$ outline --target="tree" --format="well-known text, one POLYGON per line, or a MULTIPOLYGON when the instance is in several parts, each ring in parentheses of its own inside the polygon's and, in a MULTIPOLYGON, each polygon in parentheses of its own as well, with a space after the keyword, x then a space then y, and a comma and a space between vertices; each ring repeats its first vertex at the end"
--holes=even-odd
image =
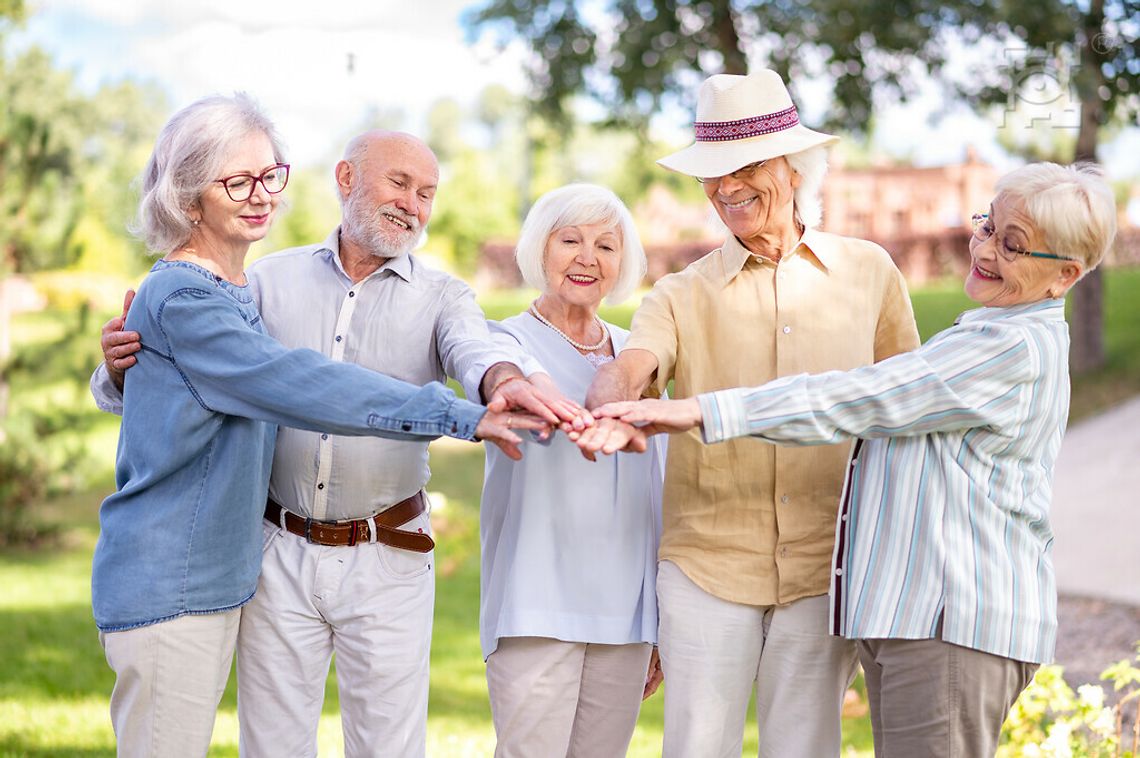
MULTIPOLYGON (((1138 44, 1139 0, 1039 0, 1029 3, 1006 0, 815 0, 809 3, 755 0, 612 0, 584 10, 564 0, 489 0, 465 16, 472 37, 490 33, 503 43, 517 37, 527 41, 533 51, 528 70, 535 107, 555 118, 563 118, 572 95, 585 94, 607 107, 611 122, 643 128, 650 116, 682 98, 687 111, 693 90, 704 77, 716 73, 746 73, 749 64, 767 66, 779 72, 794 90, 797 82, 823 77, 832 85, 833 99, 823 127, 861 133, 866 132, 877 99, 907 100, 928 74, 944 84, 949 92, 975 106, 1009 105, 1025 82, 1026 61, 1066 55, 1076 63, 1071 72, 1080 114, 1075 159, 1094 160, 1099 132, 1109 121, 1134 118, 1140 110, 1140 48, 1138 44), (955 76, 947 65, 961 47, 988 48, 993 54, 964 76, 955 76)), ((1103 364, 1100 276, 1095 271, 1079 285, 1074 297, 1073 366, 1080 372, 1103 364)))

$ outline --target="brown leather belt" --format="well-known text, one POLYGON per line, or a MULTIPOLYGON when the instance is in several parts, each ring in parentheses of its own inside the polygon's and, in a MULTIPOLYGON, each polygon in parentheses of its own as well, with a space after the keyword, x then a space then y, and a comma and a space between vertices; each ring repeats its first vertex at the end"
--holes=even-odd
MULTIPOLYGON (((349 546, 370 542, 370 521, 366 519, 334 522, 320 521, 302 517, 288 510, 268 497, 265 515, 266 519, 311 543, 326 546, 349 546)), ((422 553, 430 552, 436 544, 428 534, 403 530, 395 528, 414 519, 426 510, 426 499, 422 490, 414 495, 373 516, 376 528, 375 540, 392 547, 422 553)))

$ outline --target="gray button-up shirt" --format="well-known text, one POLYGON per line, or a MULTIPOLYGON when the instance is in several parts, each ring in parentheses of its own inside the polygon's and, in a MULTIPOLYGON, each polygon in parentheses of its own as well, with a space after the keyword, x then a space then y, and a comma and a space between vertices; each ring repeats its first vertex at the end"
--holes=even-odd
MULTIPOLYGON (((476 387, 489 366, 504 361, 518 365, 529 375, 542 367, 520 352, 492 341, 485 319, 470 287, 457 278, 428 267, 410 254, 391 259, 362 281, 353 283, 339 260, 339 227, 323 243, 281 251, 256 261, 246 270, 268 333, 290 348, 310 348, 337 360, 349 362, 416 384, 455 378, 467 387, 476 387)), ((343 437, 281 427, 277 436, 269 492, 274 499, 293 512, 322 521, 366 517, 417 492, 430 477, 427 442, 394 441, 370 437, 343 437)), ((101 366, 91 385, 101 408, 114 411, 116 396, 101 366)))

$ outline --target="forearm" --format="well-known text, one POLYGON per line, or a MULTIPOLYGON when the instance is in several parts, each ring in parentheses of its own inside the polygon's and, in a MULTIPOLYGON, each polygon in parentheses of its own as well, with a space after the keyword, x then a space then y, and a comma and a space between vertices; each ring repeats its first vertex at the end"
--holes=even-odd
POLYGON ((512 363, 506 362, 501 362, 491 365, 484 374, 480 386, 480 395, 484 404, 491 398, 497 388, 504 383, 513 379, 525 379, 525 375, 519 367, 512 363))
POLYGON ((593 409, 610 402, 638 399, 650 385, 656 370, 656 359, 646 351, 632 351, 628 353, 622 353, 612 362, 604 365, 599 368, 586 396, 586 407, 593 409), (634 353, 643 353, 646 355, 634 355, 634 353))

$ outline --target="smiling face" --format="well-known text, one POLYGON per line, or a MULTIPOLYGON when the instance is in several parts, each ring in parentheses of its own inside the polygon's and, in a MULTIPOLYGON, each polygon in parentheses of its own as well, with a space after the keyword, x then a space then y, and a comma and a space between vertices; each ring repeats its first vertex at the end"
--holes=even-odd
POLYGON ((583 224, 563 227, 553 231, 548 239, 544 255, 544 269, 546 280, 545 296, 558 299, 568 306, 586 307, 595 311, 603 298, 612 290, 618 279, 622 255, 622 241, 619 228, 615 225, 599 224, 583 224))
POLYGON ((381 257, 395 257, 412 251, 429 220, 438 181, 438 165, 434 155, 425 144, 407 135, 388 134, 370 138, 365 154, 353 166, 344 162, 338 166, 337 175, 344 203, 342 234, 374 255, 381 257))
POLYGON ((802 181, 802 177, 793 171, 783 156, 770 159, 748 177, 736 177, 730 174, 713 181, 703 183, 704 190, 719 216, 732 233, 751 249, 750 242, 771 228, 790 224, 794 210, 794 191, 802 181))
MULTIPOLYGON (((253 193, 247 201, 237 202, 231 200, 222 184, 214 181, 200 196, 196 207, 190 210, 189 215, 191 219, 199 222, 194 229, 191 244, 199 244, 219 250, 246 249, 251 243, 266 237, 281 195, 268 193, 260 182, 256 183, 253 193)), ((218 177, 227 177, 243 173, 257 177, 277 163, 270 139, 263 132, 253 132, 240 141, 230 158, 225 163, 218 177)))
POLYGON ((991 204, 988 223, 992 224, 993 232, 985 241, 973 236, 970 241, 971 267, 965 282, 965 292, 973 300, 984 306, 1009 306, 1034 302, 1063 295, 1080 276, 1081 268, 1078 262, 1016 255, 1008 262, 998 249, 1027 251, 1058 252, 1050 250, 1041 231, 1028 214, 1020 199, 1003 193, 998 195, 991 204))

